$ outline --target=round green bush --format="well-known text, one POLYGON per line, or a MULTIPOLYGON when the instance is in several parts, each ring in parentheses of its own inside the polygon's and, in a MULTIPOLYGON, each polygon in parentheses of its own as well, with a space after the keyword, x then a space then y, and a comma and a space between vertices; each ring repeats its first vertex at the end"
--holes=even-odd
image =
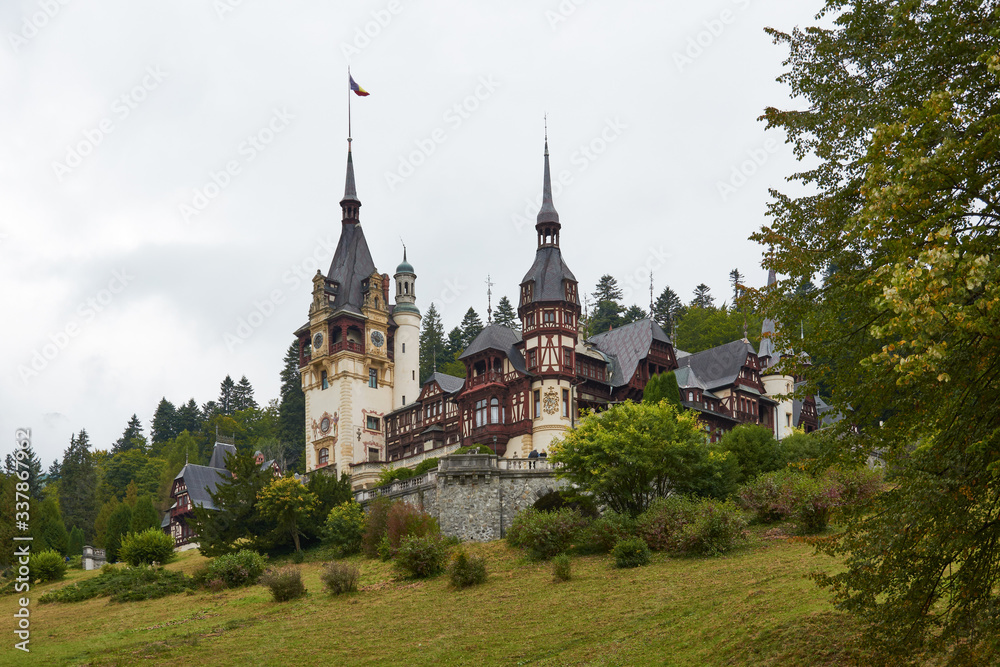
POLYGON ((320 578, 331 595, 339 595, 344 593, 357 591, 360 572, 356 566, 347 563, 333 562, 326 565, 320 576, 320 578))
POLYGON ((47 550, 30 554, 29 561, 29 569, 32 580, 37 580, 43 582, 63 579, 67 570, 67 565, 62 555, 53 550, 47 550))
POLYGON ((292 566, 288 566, 268 571, 260 577, 260 583, 269 588, 275 602, 284 602, 304 596, 306 591, 301 579, 301 575, 298 569, 292 566))
POLYGON ((507 534, 506 539, 511 546, 525 549, 530 559, 537 560, 547 560, 567 550, 586 523, 579 511, 573 509, 565 508, 552 512, 541 512, 531 507, 516 515, 507 534))
POLYGON ((138 533, 129 533, 123 538, 119 552, 119 559, 134 567, 155 563, 166 564, 175 558, 173 538, 158 528, 149 528, 138 533))
POLYGON ((568 554, 564 553, 556 556, 552 559, 553 569, 553 577, 554 581, 568 581, 571 577, 571 560, 568 554))
POLYGON ((646 565, 650 562, 651 554, 649 547, 643 539, 637 537, 620 540, 611 551, 615 561, 616 568, 632 568, 646 565))
POLYGON ((207 567, 202 575, 206 582, 216 579, 221 580, 227 587, 232 588, 252 585, 258 582, 265 568, 265 561, 263 556, 255 551, 243 549, 235 553, 222 555, 214 559, 207 567))
POLYGON ((485 583, 487 575, 485 560, 482 556, 470 556, 464 548, 457 548, 449 561, 448 572, 450 583, 456 588, 460 589, 485 583))
POLYGON ((445 541, 438 535, 428 535, 422 537, 410 536, 404 537, 395 556, 395 563, 398 569, 415 578, 426 578, 440 573, 444 568, 448 550, 445 541))

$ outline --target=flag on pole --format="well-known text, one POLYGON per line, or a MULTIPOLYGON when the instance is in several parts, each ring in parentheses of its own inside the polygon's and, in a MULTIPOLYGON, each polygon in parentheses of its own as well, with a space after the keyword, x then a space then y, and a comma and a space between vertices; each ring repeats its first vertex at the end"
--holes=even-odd
POLYGON ((357 84, 351 75, 349 75, 349 80, 350 90, 354 92, 359 96, 368 96, 370 93, 366 91, 357 84))

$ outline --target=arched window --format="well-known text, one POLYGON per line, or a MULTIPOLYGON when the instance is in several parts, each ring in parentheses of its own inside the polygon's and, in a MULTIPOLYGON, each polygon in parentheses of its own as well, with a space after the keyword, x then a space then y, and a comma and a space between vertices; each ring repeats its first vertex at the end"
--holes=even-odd
POLYGON ((321 371, 321 386, 324 390, 329 387, 328 380, 327 371, 321 371))
POLYGON ((329 461, 329 448, 322 448, 319 452, 318 465, 323 466, 327 465, 329 461))
POLYGON ((493 397, 490 401, 490 423, 495 424, 499 423, 499 402, 497 398, 493 397))

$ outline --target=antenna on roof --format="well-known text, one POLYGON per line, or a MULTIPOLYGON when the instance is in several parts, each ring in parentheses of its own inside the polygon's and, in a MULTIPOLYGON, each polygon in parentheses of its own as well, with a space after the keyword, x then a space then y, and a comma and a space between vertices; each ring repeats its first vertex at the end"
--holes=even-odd
POLYGON ((491 296, 492 292, 491 292, 493 284, 490 275, 488 274, 486 283, 488 288, 488 324, 492 324, 492 317, 491 296))
POLYGON ((650 303, 649 318, 653 321, 654 301, 654 293, 653 272, 650 272, 650 303))
POLYGON ((436 373, 436 345, 435 343, 432 347, 433 355, 433 372, 436 373))

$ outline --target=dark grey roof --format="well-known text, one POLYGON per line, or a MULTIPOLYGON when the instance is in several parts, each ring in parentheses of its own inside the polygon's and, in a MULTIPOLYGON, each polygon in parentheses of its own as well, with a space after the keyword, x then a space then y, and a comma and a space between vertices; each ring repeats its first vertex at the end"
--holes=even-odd
POLYGON ((459 359, 466 358, 474 354, 487 349, 494 349, 506 352, 514 345, 520 342, 522 338, 520 333, 506 326, 497 324, 490 324, 485 327, 461 355, 459 359))
POLYGON ((576 282, 576 278, 564 262, 559 248, 554 246, 544 246, 537 249, 534 262, 520 283, 534 282, 533 295, 533 301, 565 301, 565 296, 564 280, 576 282))
POLYGON ((237 451, 234 445, 224 443, 216 442, 213 451, 208 467, 226 470, 226 455, 236 455, 237 451))
POLYGON ((657 323, 647 318, 591 337, 587 342, 612 359, 612 371, 610 384, 616 387, 625 385, 631 380, 641 360, 647 357, 654 340, 669 343, 669 338, 657 323))
POLYGON ((712 389, 731 384, 736 380, 748 354, 756 352, 753 347, 746 339, 741 339, 697 353, 677 358, 679 366, 687 366, 693 369, 700 380, 707 388, 712 389))
POLYGON ((679 389, 699 389, 703 391, 707 391, 707 387, 700 380, 694 370, 687 366, 680 366, 674 371, 679 389))
POLYGON ((210 509, 217 509, 212 502, 210 494, 215 492, 218 483, 231 477, 225 469, 190 464, 186 464, 176 478, 182 478, 187 488, 187 492, 193 504, 210 509))
POLYGON ((438 372, 434 372, 424 383, 424 385, 435 381, 446 394, 452 394, 461 390, 465 383, 465 379, 438 372))
POLYGON ((346 224, 342 226, 340 239, 326 278, 338 284, 332 307, 334 311, 346 310, 360 314, 364 299, 363 283, 376 271, 361 224, 346 224))
POLYGON ((348 157, 347 158, 347 168, 345 184, 345 194, 342 201, 359 201, 357 196, 352 154, 349 143, 348 157))
MULTIPOLYGON (((169 510, 165 512, 160 525, 161 528, 165 528, 169 527, 171 518, 171 512, 169 510)), ((172 509, 176 506, 176 502, 169 508, 172 509)))

